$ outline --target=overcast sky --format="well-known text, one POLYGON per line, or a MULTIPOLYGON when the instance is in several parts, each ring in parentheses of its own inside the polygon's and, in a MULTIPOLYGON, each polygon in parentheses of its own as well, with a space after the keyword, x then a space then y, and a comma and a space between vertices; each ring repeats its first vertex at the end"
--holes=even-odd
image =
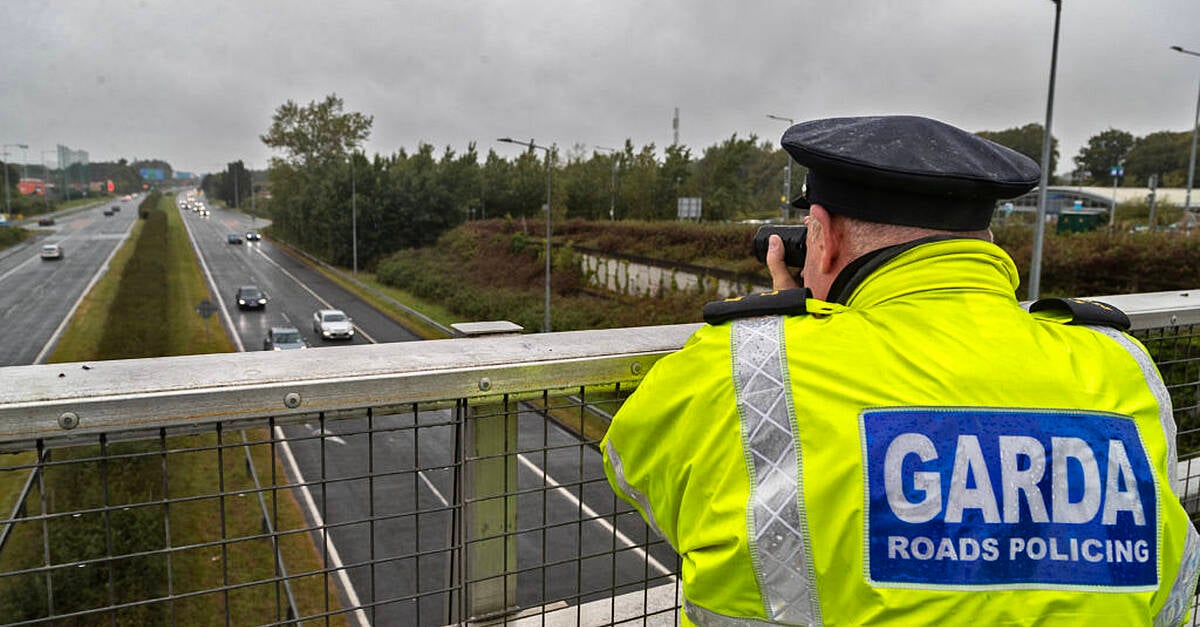
MULTIPOLYGON (((1052 0, 823 0, 795 1, 473 0, 321 0, 1 0, 0 5, 0 144, 27 143, 29 163, 61 144, 88 151, 92 161, 163 158, 179 171, 214 171, 239 158, 257 170, 273 155, 260 141, 275 108, 289 99, 303 104, 337 92, 348 109, 375 116, 367 152, 390 153, 425 143, 464 151, 470 141, 510 158, 520 149, 494 140, 505 135, 569 148, 672 143, 672 112, 680 108, 679 138, 695 155, 735 133, 776 143, 787 125, 767 118, 767 113, 801 120, 846 115, 903 113, 931 116, 972 131, 999 130, 1045 120, 1054 22, 1052 0)), ((1114 126, 1139 136, 1159 130, 1190 131, 1200 87, 1200 58, 1171 51, 1171 44, 1200 51, 1200 0, 1064 0, 1052 131, 1060 142, 1062 173, 1090 136, 1114 126)), ((21 149, 8 149, 14 162, 21 160, 21 149)))

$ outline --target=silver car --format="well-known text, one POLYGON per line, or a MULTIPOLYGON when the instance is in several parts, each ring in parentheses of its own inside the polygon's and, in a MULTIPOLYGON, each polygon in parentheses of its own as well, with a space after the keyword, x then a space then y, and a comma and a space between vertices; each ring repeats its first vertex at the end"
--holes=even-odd
POLYGON ((40 257, 44 260, 57 260, 62 259, 64 255, 62 247, 57 244, 44 244, 40 250, 40 257))
POLYGON ((271 327, 264 341, 263 349, 275 351, 297 349, 304 349, 308 347, 299 330, 293 327, 271 327))
POLYGON ((313 315, 313 331, 320 337, 326 339, 351 339, 354 334, 354 327, 352 321, 343 311, 334 309, 323 309, 316 311, 313 315))

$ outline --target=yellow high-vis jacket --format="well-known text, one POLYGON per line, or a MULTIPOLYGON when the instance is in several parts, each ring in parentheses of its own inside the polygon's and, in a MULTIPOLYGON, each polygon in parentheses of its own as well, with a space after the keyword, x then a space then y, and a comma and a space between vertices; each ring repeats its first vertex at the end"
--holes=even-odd
POLYGON ((1065 311, 1028 312, 1015 300, 1018 270, 1002 249, 978 239, 943 239, 902 247, 856 285, 844 305, 808 299, 805 314, 746 317, 700 328, 680 351, 659 361, 617 414, 601 445, 609 482, 681 556, 685 622, 706 625, 1089 625, 1178 625, 1187 615, 1200 566, 1200 540, 1179 500, 1174 417, 1166 388, 1145 347, 1122 331, 1065 311))

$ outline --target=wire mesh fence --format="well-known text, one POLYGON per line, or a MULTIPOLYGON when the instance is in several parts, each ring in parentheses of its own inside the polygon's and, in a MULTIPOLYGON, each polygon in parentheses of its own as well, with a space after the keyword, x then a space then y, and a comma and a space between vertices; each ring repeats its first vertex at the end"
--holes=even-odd
MULTIPOLYGON (((609 624, 629 620, 674 625, 678 621, 678 559, 608 487, 597 447, 610 415, 661 351, 601 352, 583 362, 571 347, 546 338, 546 352, 562 353, 567 360, 553 368, 526 340, 516 340, 519 359, 501 364, 497 355, 512 351, 496 344, 515 340, 454 340, 423 356, 421 344, 388 348, 424 364, 381 375, 379 372, 346 372, 343 366, 322 372, 310 367, 304 377, 271 373, 273 366, 264 353, 233 356, 258 362, 256 380, 228 373, 228 380, 198 387, 171 385, 172 373, 209 369, 208 356, 162 360, 156 368, 164 384, 157 390, 135 391, 127 373, 147 364, 93 363, 87 372, 108 371, 77 397, 36 401, 52 408, 0 399, 0 493, 12 492, 4 505, 11 513, 0 534, 0 624, 186 624, 444 625, 483 622, 522 624, 609 624), (367 395, 379 402, 340 401, 329 411, 303 411, 341 393, 327 388, 338 368, 343 386, 350 377, 383 388, 367 395), (227 404, 240 404, 236 419, 211 419, 222 395, 227 404), (462 347, 488 352, 497 364, 480 369, 462 347), (284 413, 259 410, 255 398, 284 399, 284 413), (25 412, 47 416, 39 427, 22 426, 15 418, 25 412)), ((55 378, 54 367, 69 373, 75 365, 8 369, 6 373, 35 383, 55 378)), ((364 350, 339 348, 338 362, 364 350)), ((322 361, 321 351, 308 351, 307 358, 322 361)))
MULTIPOLYGON (((607 486, 597 445, 611 415, 656 358, 680 346, 694 326, 665 327, 314 350, 287 362, 269 353, 142 360, 92 365, 83 385, 56 387, 74 365, 6 368, 4 377, 22 391, 0 392, 0 501, 7 520, 0 524, 0 623, 14 625, 180 624, 185 625, 436 625, 476 623, 547 625, 678 624, 679 559, 607 486)), ((1172 393, 1186 502, 1196 521, 1200 511, 1200 323, 1157 316, 1138 318, 1136 334, 1153 355, 1172 393)))

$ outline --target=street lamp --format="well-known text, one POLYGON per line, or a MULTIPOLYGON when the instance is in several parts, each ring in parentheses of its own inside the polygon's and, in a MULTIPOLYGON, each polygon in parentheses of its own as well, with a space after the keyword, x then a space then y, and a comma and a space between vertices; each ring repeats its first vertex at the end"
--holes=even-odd
POLYGON ((1053 37, 1052 53, 1047 104, 1046 120, 1044 128, 1041 162, 1041 172, 1031 268, 1030 273, 1028 299, 1033 300, 1038 298, 1040 287, 1040 277, 1045 224, 1047 193, 1051 166, 1050 157, 1052 138, 1051 128, 1053 107, 1061 9, 1061 0, 1051 0, 1055 6, 1055 23, 1053 37))
MULTIPOLYGON (((1191 211, 1191 195, 1193 187, 1196 157, 1197 151, 1197 138, 1200 133, 1200 93, 1198 93, 1196 113, 1195 120, 1193 126, 1193 135, 1188 168, 1187 183, 1187 189, 1185 199, 1185 211, 1191 211)), ((1171 49, 1181 53, 1200 57, 1200 52, 1197 52, 1185 49, 1180 46, 1171 46, 1171 49)))
POLYGON ((47 212, 49 212, 50 208, 48 200, 48 185, 51 179, 51 170, 46 164, 46 154, 56 154, 57 151, 53 150, 41 150, 41 164, 43 168, 43 178, 42 187, 44 204, 47 212))
MULTIPOLYGON (((785 222, 788 217, 788 208, 791 201, 791 166, 792 160, 790 155, 786 155, 787 159, 785 167, 784 198, 782 203, 782 212, 785 222)), ((766 114, 768 118, 789 123, 789 128, 794 124, 794 119, 770 114, 766 114)))
POLYGON ((535 144, 533 138, 528 142, 519 141, 505 136, 496 141, 525 146, 530 149, 539 149, 545 151, 546 171, 546 202, 545 206, 546 218, 545 265, 545 291, 543 332, 551 332, 550 302, 551 286, 550 282, 551 270, 550 256, 551 246, 551 148, 535 144))
POLYGON ((6 207, 6 214, 11 214, 11 195, 9 187, 8 168, 9 164, 8 159, 8 153, 7 149, 11 147, 21 148, 23 150, 28 150, 27 144, 4 144, 1 148, 4 160, 4 180, 6 207))
POLYGON ((352 182, 352 262, 353 276, 357 278, 357 262, 358 258, 357 251, 357 220, 356 197, 356 181, 354 165, 355 154, 350 154, 350 170, 352 182))
POLYGON ((616 149, 602 146, 595 146, 599 150, 609 151, 612 155, 610 190, 610 208, 609 213, 610 221, 615 220, 615 184, 617 172, 617 166, 619 153, 616 149))

